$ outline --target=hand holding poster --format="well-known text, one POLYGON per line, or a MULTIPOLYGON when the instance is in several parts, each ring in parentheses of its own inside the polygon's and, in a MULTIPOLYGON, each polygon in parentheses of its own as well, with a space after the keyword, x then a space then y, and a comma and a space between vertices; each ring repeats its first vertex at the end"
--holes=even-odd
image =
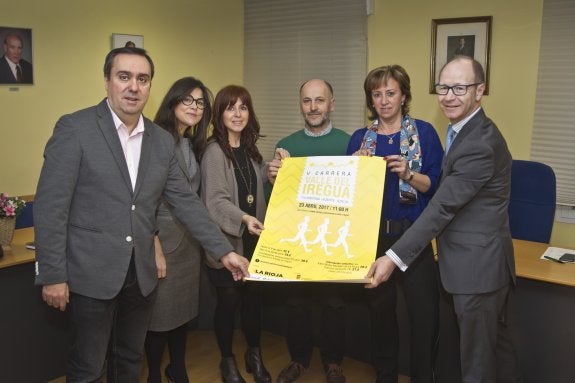
POLYGON ((250 279, 284 281, 312 281, 367 282, 365 276, 375 258, 378 236, 386 167, 385 161, 380 157, 348 156, 302 157, 284 159, 276 180, 265 219, 264 227, 250 264, 250 279))

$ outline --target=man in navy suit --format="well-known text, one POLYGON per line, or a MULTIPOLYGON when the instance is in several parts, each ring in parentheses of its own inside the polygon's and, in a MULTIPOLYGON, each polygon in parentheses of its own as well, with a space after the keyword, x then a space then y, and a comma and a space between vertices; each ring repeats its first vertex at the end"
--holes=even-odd
POLYGON ((440 274, 444 289, 452 295, 460 333, 461 370, 463 382, 520 382, 517 358, 507 323, 507 303, 510 290, 515 282, 513 246, 509 228, 508 211, 512 159, 505 140, 496 126, 485 114, 480 104, 485 88, 485 77, 481 64, 471 58, 459 56, 445 65, 441 70, 439 83, 436 87, 440 107, 450 122, 449 132, 454 131, 447 141, 439 187, 422 215, 386 253, 373 264, 368 274, 374 281, 366 287, 373 287, 386 280, 397 267, 405 272, 429 241, 437 237, 440 274))
POLYGON ((459 39, 458 46, 454 49, 452 57, 453 58, 460 55, 467 56, 472 58, 474 57, 474 53, 472 48, 468 43, 467 45, 465 37, 460 37, 459 39))
POLYGON ((0 84, 33 84, 33 75, 32 64, 22 58, 23 44, 23 39, 18 33, 8 33, 4 39, 4 54, 0 60, 0 84))
POLYGON ((210 217, 196 193, 191 190, 178 164, 173 136, 141 115, 149 95, 154 69, 153 62, 143 49, 122 47, 113 50, 105 57, 104 74, 107 97, 97 105, 60 118, 45 149, 43 166, 35 199, 34 212, 36 251, 36 284, 42 285, 42 298, 52 307, 65 310, 68 304, 73 333, 73 341, 68 363, 67 382, 90 382, 102 380, 107 353, 108 382, 138 383, 143 359, 144 342, 153 307, 159 272, 155 263, 154 240, 156 225, 156 211, 162 198, 168 203, 179 220, 206 250, 208 255, 228 268, 236 280, 248 275, 246 259, 233 252, 233 248, 210 217))

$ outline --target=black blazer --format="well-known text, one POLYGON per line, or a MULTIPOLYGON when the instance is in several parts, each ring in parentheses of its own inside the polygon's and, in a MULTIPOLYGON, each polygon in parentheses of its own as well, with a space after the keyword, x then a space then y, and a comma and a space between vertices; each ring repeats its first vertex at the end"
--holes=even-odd
MULTIPOLYGON (((5 56, 0 57, 0 84, 18 84, 14 75, 9 65, 5 56)), ((33 73, 32 64, 25 60, 20 60, 20 66, 22 70, 22 79, 21 84, 33 84, 33 73)))

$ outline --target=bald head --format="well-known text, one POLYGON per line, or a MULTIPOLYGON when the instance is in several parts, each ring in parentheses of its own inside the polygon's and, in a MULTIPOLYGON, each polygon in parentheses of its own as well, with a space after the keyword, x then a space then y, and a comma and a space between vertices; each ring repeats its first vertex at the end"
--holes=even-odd
POLYGON ((10 33, 5 36, 4 41, 4 53, 7 58, 15 64, 18 64, 22 58, 23 48, 23 44, 22 37, 15 33, 10 33))
POLYGON ((471 69, 473 74, 474 82, 479 83, 485 83, 485 73, 482 66, 478 61, 467 56, 459 55, 454 58, 443 65, 440 71, 439 76, 441 79, 441 75, 447 66, 451 64, 462 63, 471 65, 471 69))
POLYGON ((441 71, 439 79, 439 84, 448 90, 446 94, 439 93, 438 98, 439 104, 445 115, 450 121, 453 124, 463 120, 475 112, 480 106, 481 99, 485 90, 485 83, 480 80, 484 77, 481 65, 472 59, 461 56, 446 64, 441 71))
POLYGON ((329 83, 322 79, 312 79, 305 82, 300 88, 300 108, 305 121, 306 128, 315 133, 320 133, 328 127, 330 123, 329 116, 335 105, 335 101, 333 97, 333 89, 329 83))
POLYGON ((314 86, 323 86, 327 88, 326 90, 327 90, 332 98, 333 98, 333 88, 331 84, 325 80, 321 79, 310 79, 302 84, 300 87, 300 97, 302 93, 302 92, 307 85, 314 86))

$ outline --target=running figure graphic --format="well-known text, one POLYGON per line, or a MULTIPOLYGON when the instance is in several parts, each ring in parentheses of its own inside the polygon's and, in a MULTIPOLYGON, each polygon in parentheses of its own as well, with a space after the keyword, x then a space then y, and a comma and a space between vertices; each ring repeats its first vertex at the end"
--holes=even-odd
POLYGON ((280 240, 280 243, 287 242, 295 242, 299 241, 299 244, 303 246, 306 252, 311 252, 311 249, 308 249, 307 245, 308 243, 306 238, 305 233, 312 230, 308 229, 310 218, 309 216, 305 216, 303 221, 298 224, 298 232, 293 238, 283 239, 280 240))
POLYGON ((350 254, 349 255, 349 250, 348 245, 346 241, 346 238, 352 235, 348 232, 351 224, 351 220, 346 220, 344 224, 345 225, 338 229, 338 237, 337 239, 334 243, 326 245, 329 247, 334 247, 343 246, 346 254, 347 258, 351 258, 354 256, 350 254))
POLYGON ((331 255, 332 253, 327 249, 328 245, 326 241, 325 236, 331 232, 328 232, 328 227, 330 222, 329 218, 325 218, 323 224, 317 226, 317 234, 316 238, 312 241, 307 244, 312 245, 319 243, 321 243, 321 247, 324 251, 326 255, 331 255))

